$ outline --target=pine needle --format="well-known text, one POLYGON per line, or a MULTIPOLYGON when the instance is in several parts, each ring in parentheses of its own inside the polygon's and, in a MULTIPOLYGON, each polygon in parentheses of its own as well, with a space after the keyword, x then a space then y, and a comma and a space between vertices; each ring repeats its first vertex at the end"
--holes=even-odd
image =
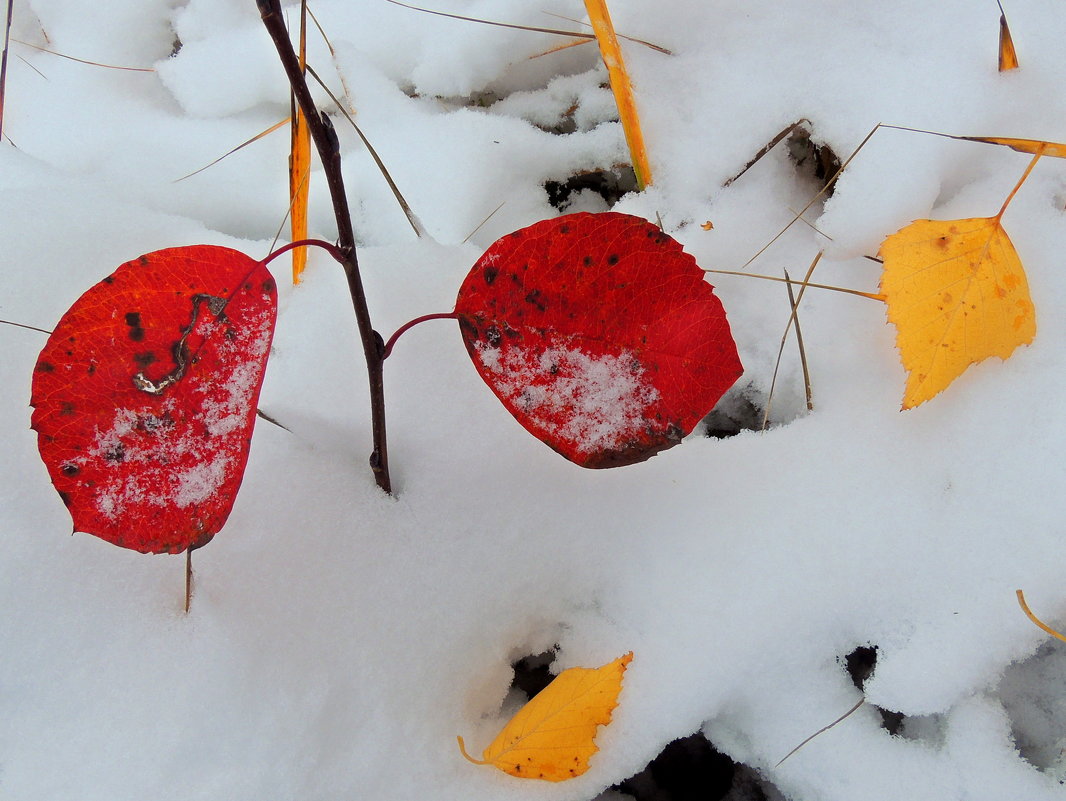
POLYGON ((605 0, 585 0, 585 4, 600 50, 601 56, 607 69, 634 170, 638 191, 642 191, 653 182, 630 79, 626 70, 618 42, 609 14, 605 0))

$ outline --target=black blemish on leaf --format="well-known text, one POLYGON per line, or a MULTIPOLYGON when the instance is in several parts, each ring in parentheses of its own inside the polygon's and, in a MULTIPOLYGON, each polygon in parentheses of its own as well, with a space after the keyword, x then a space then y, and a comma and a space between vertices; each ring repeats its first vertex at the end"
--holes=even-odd
POLYGON ((570 233, 570 227, 568 224, 564 224, 559 227, 559 234, 566 234, 570 233))
POLYGON ((499 347, 501 340, 501 334, 499 328, 495 326, 490 326, 485 333, 486 342, 493 348, 499 347))
POLYGON ((138 262, 141 266, 148 266, 149 262, 147 255, 143 255, 139 257, 138 262))
POLYGON ((134 355, 134 362, 143 369, 155 362, 157 358, 154 352, 149 351, 149 352, 138 353, 134 355))
POLYGON ((80 468, 73 464, 68 463, 60 466, 60 471, 63 475, 68 477, 72 477, 76 475, 80 472, 80 468))
POLYGON ((539 310, 543 312, 546 308, 546 304, 539 289, 534 289, 525 296, 524 300, 528 303, 534 305, 539 310))
POLYGON ((93 375, 96 371, 97 367, 95 363, 90 363, 87 369, 87 375, 93 375))
POLYGON ((491 266, 486 266, 483 271, 483 275, 486 285, 492 285, 498 276, 499 271, 497 267, 491 266))
POLYGON ((61 410, 60 412, 61 416, 71 416, 75 414, 75 407, 73 403, 68 401, 61 402, 61 410))
POLYGON ((223 337, 228 341, 234 341, 237 337, 237 333, 235 329, 231 327, 227 327, 224 332, 223 337))
POLYGON ((262 291, 267 293, 271 293, 275 291, 276 287, 275 282, 271 279, 267 279, 262 282, 261 287, 262 291))
POLYGON ((102 280, 103 283, 108 284, 113 284, 115 279, 113 275, 109 275, 102 280))
POLYGON ((131 329, 128 333, 129 338, 134 341, 142 341, 145 335, 145 331, 142 325, 141 317, 139 312, 130 312, 125 314, 125 323, 131 329))
POLYGON ((54 365, 49 362, 44 361, 40 361, 36 366, 35 371, 43 373, 53 372, 55 369, 54 365))
POLYGON ((71 503, 71 499, 68 493, 60 491, 58 493, 61 500, 65 506, 70 507, 71 503))
POLYGON ((591 256, 587 255, 585 256, 584 256, 582 261, 585 266, 589 266, 591 265, 593 261, 591 256))
POLYGON ((619 260, 619 256, 616 254, 610 254, 607 259, 607 263, 612 266, 616 265, 619 260))
POLYGON ((125 447, 121 442, 108 449, 104 454, 104 459, 111 463, 118 463, 123 461, 126 454, 125 447))

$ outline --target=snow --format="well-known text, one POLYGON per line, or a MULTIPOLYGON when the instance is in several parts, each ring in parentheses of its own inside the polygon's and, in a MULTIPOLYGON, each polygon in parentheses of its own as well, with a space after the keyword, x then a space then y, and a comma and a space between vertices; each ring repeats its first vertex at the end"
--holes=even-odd
MULTIPOLYGON (((698 732, 755 773, 769 799, 1065 799, 1063 649, 1021 615, 1014 589, 1051 625, 1066 626, 1062 581, 1065 418, 1055 411, 1066 388, 1065 164, 1043 158, 1002 219, 1027 269, 1039 327, 1034 345, 975 367, 929 404, 899 412, 904 376, 882 306, 865 298, 809 289, 799 310, 816 409, 808 414, 792 338, 775 389, 770 429, 717 440, 696 435, 645 463, 607 471, 578 469, 524 432, 474 372, 454 323, 428 322, 403 335, 385 374, 394 497, 379 493, 366 462, 371 446, 367 388, 343 273, 316 253, 300 288, 281 286, 281 310, 260 407, 290 431, 259 421, 243 486, 225 529, 194 555, 195 598, 184 615, 184 559, 144 556, 78 533, 39 460, 26 402, 42 334, 5 325, 0 333, 0 421, 5 449, 0 486, 0 797, 18 799, 554 799, 625 798, 605 789, 642 770, 670 741, 698 732), (620 703, 585 776, 558 784, 519 780, 461 759, 454 735, 479 753, 517 707, 510 663, 556 647, 552 670, 602 665, 633 650, 620 703), (843 659, 862 645, 878 648, 863 707, 779 765, 784 754, 860 700, 843 659), (899 734, 888 733, 875 706, 904 715, 899 734)), ((7 265, 0 318, 50 329, 80 293, 136 255, 177 244, 221 244, 264 257, 287 211, 286 134, 280 130, 180 183, 182 177, 288 116, 287 89, 252 0, 111 0, 21 0, 14 5, 17 38, 70 56, 156 72, 109 71, 12 43, 0 157, 0 249, 7 265)), ((617 30, 671 49, 673 56, 625 42, 655 182, 612 208, 661 222, 705 268, 739 269, 811 200, 818 186, 777 147, 729 187, 722 185, 785 126, 805 117, 815 140, 846 159, 878 121, 957 134, 1066 140, 1066 18, 1053 0, 1005 2, 1022 68, 996 72, 997 5, 954 0, 877 4, 611 0, 617 30)), ((377 0, 319 0, 311 5, 336 50, 335 62, 312 28, 311 62, 335 92, 348 85, 358 121, 431 236, 418 240, 353 130, 336 116, 369 307, 384 336, 418 315, 451 310, 464 274, 497 236, 555 214, 542 185, 582 172, 611 170, 628 158, 592 44, 544 55, 560 38, 426 15, 377 0)), ((876 133, 823 201, 752 263, 751 273, 800 275, 823 248, 813 281, 876 292, 879 242, 914 219, 995 215, 1030 157, 1004 149, 884 128, 876 133)), ((746 371, 726 403, 763 405, 790 307, 780 284, 714 274, 746 371)), ((584 11, 576 1, 449 0, 439 10, 534 26, 563 27, 584 11)), ((336 230, 320 169, 313 172, 311 233, 330 239, 336 230)))

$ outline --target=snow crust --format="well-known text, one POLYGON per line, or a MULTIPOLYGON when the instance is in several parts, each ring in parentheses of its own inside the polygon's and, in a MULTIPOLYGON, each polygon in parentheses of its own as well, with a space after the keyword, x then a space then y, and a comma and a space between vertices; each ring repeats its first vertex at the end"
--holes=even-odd
POLYGON ((496 390, 525 414, 530 422, 541 429, 553 431, 572 444, 578 453, 588 454, 616 448, 637 438, 654 416, 647 411, 661 397, 632 353, 594 355, 578 347, 547 347, 539 355, 525 348, 507 346, 493 347, 479 343, 476 356, 493 377, 496 390))
MULTIPOLYGON (((1 344, 0 797, 41 801, 336 799, 620 799, 606 788, 643 769, 671 740, 698 732, 755 773, 768 799, 1063 800, 1064 652, 1019 613, 1015 588, 1049 624, 1066 627, 1063 526, 1066 342, 1066 165, 1043 158, 1002 219, 1026 266, 1039 324, 1034 345, 975 367, 930 404, 899 413, 904 377, 882 307, 868 299, 809 289, 799 310, 816 409, 807 414, 795 343, 787 342, 768 429, 716 441, 696 435, 646 463, 610 471, 582 471, 522 432, 475 373, 453 324, 429 322, 406 333, 386 366, 394 498, 380 494, 367 467, 371 422, 345 278, 330 260, 313 254, 305 285, 286 289, 260 407, 291 430, 259 423, 244 484, 226 528, 194 556, 195 598, 185 617, 183 559, 140 556, 86 535, 69 536, 70 519, 38 459, 27 406, 31 373, 44 336, 3 325, 1 344), (603 664, 633 650, 620 704, 586 775, 557 785, 515 779, 461 759, 456 733, 475 751, 490 741, 516 706, 510 662, 556 646, 554 669, 603 664), (876 668, 859 693, 842 661, 859 646, 877 647, 876 668), (778 766, 783 755, 864 697, 868 704, 778 766), (899 734, 889 734, 875 705, 904 715, 899 734)), ((12 44, 0 155, 0 247, 6 267, 0 317, 48 329, 86 288, 135 255, 176 244, 212 243, 264 256, 287 211, 286 133, 277 131, 198 175, 175 182, 289 115, 288 94, 251 0, 111 0, 29 0, 15 4, 16 38, 72 56, 156 72, 106 70, 12 44)), ((995 69, 999 7, 958 0, 878 4, 611 0, 617 30, 671 49, 671 56, 629 42, 623 45, 638 97, 655 183, 613 207, 663 224, 705 268, 739 269, 806 205, 818 188, 779 146, 728 187, 722 185, 785 126, 806 117, 814 138, 845 160, 878 121, 957 134, 1066 140, 1066 17, 1055 0, 1004 2, 1022 69, 1002 75, 995 69)), ((375 0, 319 0, 311 5, 335 47, 336 62, 312 30, 312 63, 336 93, 348 88, 357 120, 432 236, 417 240, 355 133, 336 116, 370 309, 384 336, 418 315, 450 309, 466 271, 497 236, 553 214, 542 184, 627 162, 626 148, 590 44, 535 58, 561 38, 434 17, 375 0)), ((1023 153, 896 130, 879 130, 849 167, 834 191, 770 247, 747 271, 797 277, 826 249, 812 280, 876 293, 879 241, 915 219, 994 215, 1029 161, 1023 153)), ((723 408, 763 407, 790 305, 779 284, 713 274, 747 370, 723 408)), ((580 18, 581 3, 454 0, 440 10, 535 26, 565 27, 544 11, 580 18)), ((329 198, 317 167, 312 177, 311 234, 335 237, 329 198)), ((190 503, 210 477, 184 477, 190 503)))

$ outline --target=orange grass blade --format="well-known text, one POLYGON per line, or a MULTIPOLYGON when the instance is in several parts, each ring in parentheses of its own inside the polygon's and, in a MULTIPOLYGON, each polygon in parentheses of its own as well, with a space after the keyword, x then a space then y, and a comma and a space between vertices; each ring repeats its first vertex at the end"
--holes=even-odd
POLYGON ((642 190, 652 183, 652 178, 630 79, 627 73, 605 0, 585 0, 585 6, 599 46, 602 58, 607 68, 625 136, 630 152, 638 190, 642 190))
MULTIPOLYGON (((311 149, 310 135, 305 115, 297 105, 293 96, 291 101, 293 108, 291 132, 291 148, 289 160, 290 204, 290 221, 291 241, 305 240, 308 236, 308 210, 311 149)), ((299 63, 301 71, 306 71, 306 36, 307 6, 305 0, 301 4, 299 43, 299 63)), ((307 262, 307 248, 295 248, 292 252, 292 278, 294 286, 299 284, 307 262)))
POLYGON ((1015 47, 1010 32, 1001 2, 998 3, 1001 12, 1000 19, 999 60, 999 71, 1002 72, 1018 68, 1019 64, 1015 47))
POLYGON ((1017 599, 1023 611, 1030 620, 1039 628, 1060 640, 1066 642, 1066 636, 1053 629, 1038 619, 1028 606, 1024 598, 1023 591, 1019 589, 1016 592, 1017 599))
POLYGON ((1066 158, 1066 143, 1060 143, 1038 140, 1004 137, 985 137, 952 135, 934 131, 884 124, 880 124, 878 127, 922 133, 963 141, 969 141, 1008 147, 1016 151, 1035 155, 1039 153, 1041 155, 1060 158, 1066 158))

